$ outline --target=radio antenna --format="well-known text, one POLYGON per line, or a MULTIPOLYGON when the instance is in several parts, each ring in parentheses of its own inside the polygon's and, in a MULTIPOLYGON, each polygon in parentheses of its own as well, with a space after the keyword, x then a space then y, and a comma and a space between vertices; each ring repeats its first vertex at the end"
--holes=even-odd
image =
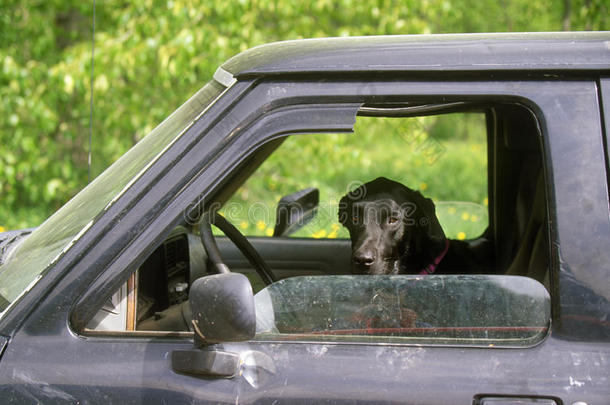
POLYGON ((91 68, 90 87, 90 114, 89 131, 88 154, 88 170, 87 183, 91 182, 91 171, 92 149, 93 118, 93 98, 94 90, 93 92, 94 80, 94 57, 95 31, 95 27, 96 13, 95 15, 96 4, 95 0, 93 0, 93 13, 92 36, 91 68))

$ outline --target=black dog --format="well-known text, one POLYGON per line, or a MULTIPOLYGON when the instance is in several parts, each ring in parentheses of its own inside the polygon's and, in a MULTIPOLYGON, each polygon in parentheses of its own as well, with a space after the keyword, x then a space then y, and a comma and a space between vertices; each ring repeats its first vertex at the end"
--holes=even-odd
POLYGON ((339 204, 339 221, 349 230, 352 243, 352 264, 354 273, 378 275, 385 274, 426 274, 439 273, 443 274, 472 273, 473 256, 465 242, 447 239, 437 218, 432 200, 413 190, 395 181, 380 177, 361 186, 343 197, 339 204))

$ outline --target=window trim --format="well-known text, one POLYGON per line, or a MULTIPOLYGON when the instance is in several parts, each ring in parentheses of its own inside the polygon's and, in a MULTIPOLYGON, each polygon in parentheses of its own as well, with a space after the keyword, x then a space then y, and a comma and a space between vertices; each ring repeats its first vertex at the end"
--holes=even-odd
MULTIPOLYGON (((408 82, 408 92, 418 97, 427 98, 442 95, 451 98, 458 98, 496 100, 524 105, 534 111, 540 122, 543 147, 543 165, 546 177, 547 203, 551 227, 549 231, 552 252, 551 259, 553 314, 554 320, 561 309, 558 291, 558 272, 557 237, 558 233, 556 217, 555 198, 557 194, 552 181, 552 173, 556 168, 551 163, 559 164, 552 157, 549 142, 547 124, 544 119, 547 106, 543 103, 552 95, 559 93, 565 94, 565 82, 550 81, 546 82, 534 82, 530 88, 526 82, 520 82, 520 86, 513 86, 514 82, 453 82, 443 81, 442 83, 434 82, 408 82), (536 102, 543 102, 542 107, 536 102)), ((329 98, 328 93, 338 88, 349 89, 344 83, 324 82, 324 89, 307 89, 301 97, 296 97, 292 94, 285 94, 281 98, 271 100, 265 99, 257 104, 267 106, 285 103, 288 98, 293 102, 305 102, 315 95, 317 100, 329 98)), ((218 170, 213 170, 213 163, 206 172, 201 171, 189 184, 190 189, 204 183, 209 185, 198 190, 205 190, 203 195, 208 196, 223 183, 226 177, 220 176, 218 170), (213 178, 217 179, 210 183, 205 183, 213 178)), ((239 154, 232 153, 234 158, 243 158, 263 142, 273 139, 273 135, 261 138, 251 139, 245 144, 250 146, 239 154)), ((337 102, 361 99, 363 93, 355 94, 347 90, 342 93, 335 93, 331 99, 337 102)), ((281 80, 264 83, 267 90, 282 88, 281 80)), ((394 94, 405 87, 391 81, 392 90, 387 92, 394 94)), ((292 90, 297 87, 294 83, 283 83, 292 90)), ((164 208, 163 213, 171 212, 173 204, 164 208)), ((376 89, 376 97, 380 94, 381 83, 376 89)), ((160 221, 161 214, 155 220, 151 221, 151 225, 160 221)), ((121 272, 113 265, 114 270, 107 274, 121 272)), ((184 192, 180 197, 184 201, 188 193, 184 192)), ((388 82, 383 82, 387 89, 388 82)))

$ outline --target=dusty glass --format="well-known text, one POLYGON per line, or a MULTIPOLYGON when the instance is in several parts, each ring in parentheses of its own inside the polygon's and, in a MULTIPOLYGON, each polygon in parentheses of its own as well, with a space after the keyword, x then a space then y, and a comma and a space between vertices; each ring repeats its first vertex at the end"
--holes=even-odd
POLYGON ((398 275, 394 276, 308 276, 285 279, 268 286, 256 294, 257 338, 264 340, 289 340, 445 344, 488 346, 531 346, 546 336, 550 320, 550 297, 545 287, 534 279, 517 276, 477 275, 398 275))

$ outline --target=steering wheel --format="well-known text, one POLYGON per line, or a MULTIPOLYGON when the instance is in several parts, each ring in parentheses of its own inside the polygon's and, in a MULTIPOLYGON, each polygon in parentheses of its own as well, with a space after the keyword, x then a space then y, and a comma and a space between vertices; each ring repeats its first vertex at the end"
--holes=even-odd
POLYGON ((230 273, 229 269, 223 261, 211 229, 212 223, 224 233, 244 255, 267 286, 278 280, 264 260, 247 239, 239 230, 230 223, 222 216, 216 212, 208 212, 202 216, 200 224, 200 235, 202 243, 217 273, 230 273))

